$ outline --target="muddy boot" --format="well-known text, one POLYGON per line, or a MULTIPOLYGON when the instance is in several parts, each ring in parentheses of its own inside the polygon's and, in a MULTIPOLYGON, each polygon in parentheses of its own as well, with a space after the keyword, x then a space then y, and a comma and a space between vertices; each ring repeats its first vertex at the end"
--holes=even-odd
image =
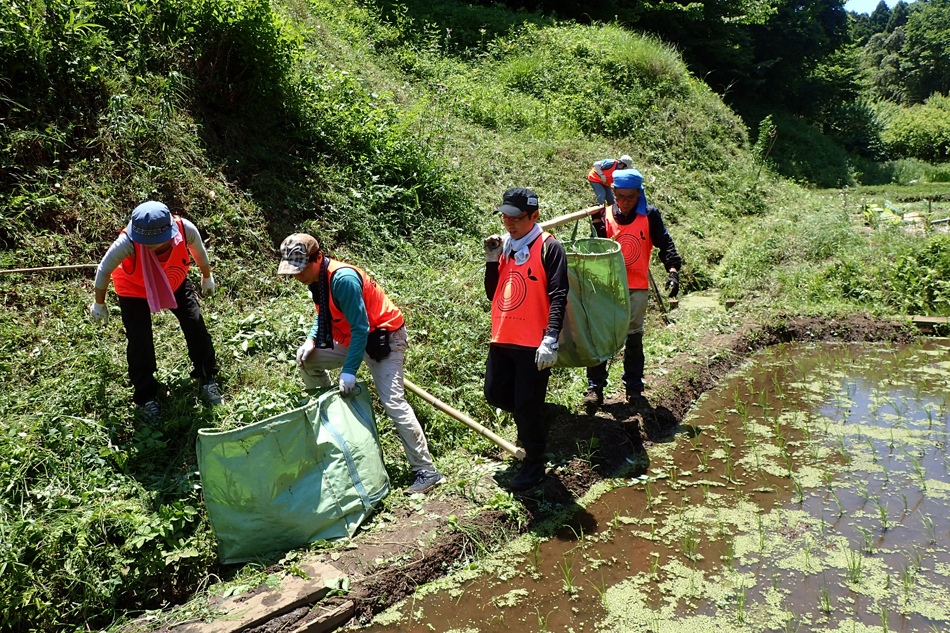
POLYGON ((646 398, 643 394, 642 391, 628 387, 626 391, 626 403, 631 406, 637 409, 648 409, 650 406, 646 398))
POLYGON ((583 403, 584 407, 588 415, 593 414, 603 403, 603 389, 589 388, 584 394, 583 403))
POLYGON ((527 456, 524 461, 520 471, 510 482, 508 486, 511 490, 520 491, 528 490, 538 484, 545 477, 545 464, 546 460, 544 456, 538 457, 527 456))

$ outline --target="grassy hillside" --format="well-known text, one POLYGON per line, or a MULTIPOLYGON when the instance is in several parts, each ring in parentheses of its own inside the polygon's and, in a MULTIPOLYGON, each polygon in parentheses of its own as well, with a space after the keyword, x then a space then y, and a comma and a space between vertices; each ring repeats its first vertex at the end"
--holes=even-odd
MULTIPOLYGON (((426 3, 365 5, 314 0, 272 5, 262 0, 192 0, 135 4, 51 0, 44 7, 4 4, 0 18, 0 269, 97 262, 139 201, 157 198, 195 222, 206 238, 220 292, 201 301, 217 351, 227 403, 213 412, 200 405, 173 316, 154 317, 160 379, 171 388, 159 428, 141 424, 130 407, 123 332, 112 295, 112 320, 103 330, 88 323, 92 270, 1 276, 0 345, 0 535, 0 625, 14 631, 101 627, 140 611, 182 601, 213 579, 243 572, 217 567, 213 536, 201 502, 194 450, 196 429, 241 425, 293 407, 300 395, 291 360, 313 317, 304 287, 276 276, 276 245, 294 229, 314 232, 336 256, 368 269, 406 313, 412 340, 407 375, 439 397, 513 438, 513 424, 486 405, 480 391, 490 322, 482 285, 481 236, 502 229, 492 212, 509 186, 530 186, 539 193, 545 218, 591 205, 594 199, 584 177, 592 160, 630 153, 647 178, 647 199, 661 209, 685 261, 684 291, 720 287, 724 295, 759 300, 766 308, 947 311, 950 246, 945 239, 913 238, 897 230, 857 227, 852 214, 771 175, 738 118, 662 44, 611 25, 581 26, 490 8, 441 2, 438 21, 426 3), (923 264, 932 272, 925 282, 909 273, 923 264)), ((450 477, 471 454, 486 454, 488 444, 419 406, 433 452, 450 477)), ((389 421, 380 429, 394 485, 409 483, 408 467, 389 421)), ((572 406, 581 390, 581 372, 557 371, 552 382, 552 399, 572 406)))

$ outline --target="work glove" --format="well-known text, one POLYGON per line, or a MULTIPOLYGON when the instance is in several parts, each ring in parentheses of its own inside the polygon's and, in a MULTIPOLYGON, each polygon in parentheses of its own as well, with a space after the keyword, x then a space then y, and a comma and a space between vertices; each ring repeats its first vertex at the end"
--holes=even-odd
POLYGON ((315 347, 315 343, 312 339, 308 339, 297 349, 296 360, 298 367, 303 368, 306 358, 308 357, 315 347))
POLYGON ((535 359, 539 371, 552 367, 557 362, 557 356, 558 344, 557 339, 551 336, 545 336, 542 341, 541 345, 537 349, 535 359))
POLYGON ((216 290, 216 285, 214 280, 213 275, 209 275, 209 277, 205 278, 203 277, 201 281, 201 287, 202 295, 207 295, 209 296, 214 294, 216 290))
POLYGON ((498 262, 502 251, 502 239, 498 234, 494 234, 484 239, 483 244, 485 252, 485 262, 498 262))
POLYGON ((669 298, 674 298, 677 296, 679 289, 679 279, 678 271, 670 271, 665 286, 669 291, 669 298))
POLYGON ((349 395, 355 391, 357 384, 355 375, 347 373, 341 373, 338 386, 341 393, 345 396, 349 395))
POLYGON ((105 304, 101 304, 94 301, 90 306, 90 318, 93 323, 102 324, 107 324, 109 317, 108 309, 105 304))

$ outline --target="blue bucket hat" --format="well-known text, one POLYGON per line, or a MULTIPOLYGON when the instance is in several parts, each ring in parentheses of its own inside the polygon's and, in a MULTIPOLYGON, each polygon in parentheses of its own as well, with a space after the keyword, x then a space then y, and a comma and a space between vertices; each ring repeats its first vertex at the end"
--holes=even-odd
POLYGON ((637 169, 627 169, 625 170, 618 170, 613 173, 613 187, 616 189, 639 189, 641 193, 635 210, 638 215, 645 215, 647 203, 643 186, 643 176, 637 169))
POLYGON ((171 212, 165 204, 157 201, 148 201, 139 205, 133 210, 131 219, 127 228, 127 233, 133 242, 144 245, 156 245, 170 240, 178 234, 178 228, 177 223, 172 221, 171 212))

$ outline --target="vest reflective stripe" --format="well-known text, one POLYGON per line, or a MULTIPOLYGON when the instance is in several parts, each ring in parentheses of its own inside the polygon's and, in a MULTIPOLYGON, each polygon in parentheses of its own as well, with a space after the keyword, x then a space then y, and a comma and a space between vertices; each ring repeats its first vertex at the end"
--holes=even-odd
MULTIPOLYGON (((402 313, 388 297, 371 276, 357 267, 330 259, 328 267, 328 280, 330 284, 330 308, 332 324, 333 340, 341 345, 348 346, 351 338, 351 327, 333 300, 332 293, 332 278, 337 271, 343 268, 352 269, 360 275, 362 282, 362 294, 368 318, 370 331, 379 328, 385 328, 391 332, 404 326, 404 319, 402 313)), ((319 305, 315 302, 319 314, 319 305)))
POLYGON ((611 187, 613 183, 613 173, 617 168, 619 164, 619 161, 614 161, 613 166, 602 170, 604 175, 603 178, 597 173, 596 168, 591 168, 591 169, 588 175, 588 181, 597 182, 611 187))
POLYGON ((516 265, 513 258, 507 256, 499 265, 499 279, 492 303, 492 333, 491 342, 537 348, 542 340, 549 321, 550 301, 547 290, 547 276, 541 260, 543 243, 552 236, 544 231, 540 239, 536 239, 530 250, 528 259, 522 265, 516 265))
POLYGON ((649 231, 649 222, 647 216, 637 214, 633 222, 627 225, 620 225, 614 217, 612 208, 608 207, 604 214, 607 236, 618 242, 621 248, 627 270, 628 289, 648 289, 648 268, 653 245, 649 231))
MULTIPOLYGON (((119 267, 115 269, 111 275, 116 292, 119 296, 143 298, 147 297, 142 269, 139 263, 141 259, 141 251, 145 246, 132 242, 135 249, 135 255, 125 259, 119 267)), ((187 277, 191 260, 187 247, 183 225, 179 216, 173 216, 174 220, 178 224, 179 234, 182 238, 177 245, 173 246, 168 258, 164 261, 159 261, 173 291, 178 289, 187 277)), ((121 232, 125 233, 126 229, 121 232)))

